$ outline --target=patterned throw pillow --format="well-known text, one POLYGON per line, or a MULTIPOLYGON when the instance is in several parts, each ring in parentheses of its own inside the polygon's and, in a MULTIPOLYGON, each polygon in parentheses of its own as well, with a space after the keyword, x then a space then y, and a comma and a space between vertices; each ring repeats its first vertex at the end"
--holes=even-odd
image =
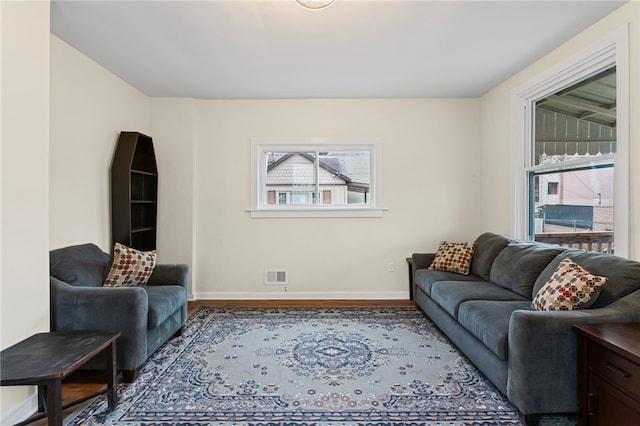
POLYGON ((572 310, 583 308, 587 308, 593 304, 601 288, 607 281, 606 277, 592 275, 570 259, 568 258, 560 262, 560 263, 551 277, 540 289, 532 301, 532 308, 541 311, 549 311, 572 310))
POLYGON ((463 243, 455 243, 446 241, 442 241, 439 246, 438 250, 432 263, 428 269, 445 271, 468 275, 470 270, 471 260, 476 247, 475 243, 471 243, 467 242, 463 243))
POLYGON ((108 275, 104 284, 107 287, 134 286, 144 286, 147 282, 152 273, 156 263, 156 250, 146 252, 140 251, 126 246, 119 243, 115 243, 113 254, 113 261, 108 275))

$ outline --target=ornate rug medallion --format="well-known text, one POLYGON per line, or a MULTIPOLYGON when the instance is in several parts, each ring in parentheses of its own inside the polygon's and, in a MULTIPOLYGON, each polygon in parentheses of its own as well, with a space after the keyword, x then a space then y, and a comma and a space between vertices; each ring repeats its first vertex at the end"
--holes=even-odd
POLYGON ((363 335, 327 330, 327 333, 319 332, 302 335, 285 343, 284 347, 292 347, 290 351, 279 349, 272 354, 269 348, 265 348, 261 353, 266 356, 275 356, 277 363, 295 372, 298 376, 310 378, 334 386, 339 386, 347 381, 372 374, 378 367, 387 363, 388 352, 384 349, 376 349, 375 346, 379 346, 378 342, 372 342, 363 335))
POLYGON ((342 425, 483 424, 518 425, 518 417, 513 407, 437 330, 435 326, 416 308, 294 308, 270 309, 225 308, 200 306, 189 319, 182 336, 170 340, 144 366, 137 381, 120 387, 118 408, 109 414, 104 397, 99 398, 75 417, 73 425, 274 425, 342 425))

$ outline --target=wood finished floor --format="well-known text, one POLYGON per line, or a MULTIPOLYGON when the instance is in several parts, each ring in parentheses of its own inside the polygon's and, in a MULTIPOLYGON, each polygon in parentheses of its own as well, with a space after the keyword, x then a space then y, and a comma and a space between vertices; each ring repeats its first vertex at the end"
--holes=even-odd
MULTIPOLYGON (((249 300, 202 300, 188 302, 189 313, 193 312, 199 305, 226 306, 261 307, 350 307, 373 306, 381 307, 400 306, 415 306, 415 302, 410 300, 249 300)), ((62 389, 63 405, 70 402, 104 389, 107 385, 100 383, 64 383, 62 389)), ((80 405, 64 410, 63 415, 66 417, 74 412, 80 405)), ((32 425, 41 426, 47 426, 47 419, 45 418, 32 423, 32 425)))

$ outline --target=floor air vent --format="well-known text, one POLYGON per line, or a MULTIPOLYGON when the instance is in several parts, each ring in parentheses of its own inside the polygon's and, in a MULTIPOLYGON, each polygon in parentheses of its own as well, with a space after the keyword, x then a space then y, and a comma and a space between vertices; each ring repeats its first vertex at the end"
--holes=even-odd
POLYGON ((288 275, 286 270, 265 270, 265 279, 264 284, 273 285, 282 285, 287 284, 288 275))

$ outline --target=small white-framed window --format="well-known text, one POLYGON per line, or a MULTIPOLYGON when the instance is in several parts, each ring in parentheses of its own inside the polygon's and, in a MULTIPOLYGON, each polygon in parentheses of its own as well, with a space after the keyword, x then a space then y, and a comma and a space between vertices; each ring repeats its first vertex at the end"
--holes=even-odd
POLYGON ((512 91, 513 143, 512 157, 514 205, 512 219, 513 233, 515 237, 608 252, 623 256, 629 255, 629 85, 628 28, 624 27, 567 59, 547 72, 512 91))
POLYGON ((380 138, 251 138, 251 170, 252 174, 251 201, 251 217, 379 217, 383 216, 381 166, 382 146, 380 138))

